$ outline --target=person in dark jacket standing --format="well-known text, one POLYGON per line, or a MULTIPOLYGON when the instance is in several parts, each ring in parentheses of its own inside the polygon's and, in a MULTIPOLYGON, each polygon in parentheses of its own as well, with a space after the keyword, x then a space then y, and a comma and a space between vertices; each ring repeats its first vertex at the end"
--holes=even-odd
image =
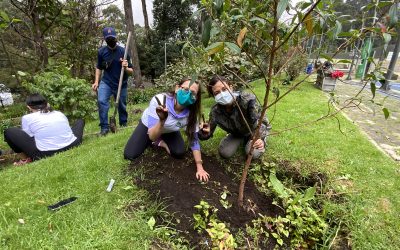
POLYGON ((118 85, 122 66, 125 72, 124 73, 119 102, 118 106, 119 122, 120 126, 126 126, 128 114, 126 110, 127 94, 127 85, 128 75, 132 75, 133 71, 133 67, 130 61, 130 56, 128 55, 126 60, 123 60, 125 48, 117 44, 118 41, 115 29, 112 27, 105 27, 103 30, 103 36, 107 45, 102 47, 98 50, 97 63, 95 75, 95 80, 92 86, 93 90, 98 92, 98 104, 100 124, 101 129, 100 134, 105 136, 109 131, 108 115, 109 107, 109 100, 112 94, 116 98, 118 90, 118 85), (102 72, 103 76, 101 77, 102 72))

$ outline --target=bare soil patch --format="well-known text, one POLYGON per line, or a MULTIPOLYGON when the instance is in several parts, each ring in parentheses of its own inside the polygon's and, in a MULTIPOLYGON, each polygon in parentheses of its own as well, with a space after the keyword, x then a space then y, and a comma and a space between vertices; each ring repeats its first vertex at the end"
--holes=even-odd
MULTIPOLYGON (((135 181, 138 186, 147 190, 158 199, 165 201, 167 211, 174 216, 176 224, 175 228, 190 242, 193 247, 200 248, 206 247, 206 242, 210 242, 206 234, 200 235, 193 228, 194 222, 193 215, 198 211, 193 207, 198 204, 202 199, 218 209, 217 215, 219 220, 225 223, 234 235, 240 230, 245 233, 246 224, 251 225, 251 221, 256 218, 261 214, 271 216, 275 216, 282 212, 279 208, 272 204, 272 197, 268 197, 258 191, 252 183, 247 182, 245 190, 245 209, 238 209, 237 202, 239 181, 235 181, 233 176, 225 171, 224 166, 220 163, 216 157, 203 154, 203 165, 205 169, 211 176, 210 181, 206 183, 199 182, 195 177, 195 166, 192 156, 188 153, 184 159, 178 160, 171 157, 163 152, 155 152, 155 150, 149 150, 149 152, 132 162, 127 172, 135 171, 138 167, 143 168, 144 173, 141 178, 137 178, 135 181), (226 199, 232 206, 227 209, 220 202, 222 193, 227 190, 229 191, 226 199)), ((273 249, 275 245, 274 240, 269 240, 262 249, 273 249)))

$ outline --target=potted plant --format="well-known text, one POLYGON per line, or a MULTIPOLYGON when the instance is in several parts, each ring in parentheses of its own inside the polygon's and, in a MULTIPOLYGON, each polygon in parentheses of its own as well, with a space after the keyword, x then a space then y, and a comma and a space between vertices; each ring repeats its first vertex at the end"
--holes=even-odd
POLYGON ((329 92, 334 90, 336 85, 336 79, 345 76, 343 72, 339 70, 333 70, 332 64, 328 61, 327 61, 320 67, 317 72, 317 76, 316 85, 321 89, 324 91, 328 91, 329 92))

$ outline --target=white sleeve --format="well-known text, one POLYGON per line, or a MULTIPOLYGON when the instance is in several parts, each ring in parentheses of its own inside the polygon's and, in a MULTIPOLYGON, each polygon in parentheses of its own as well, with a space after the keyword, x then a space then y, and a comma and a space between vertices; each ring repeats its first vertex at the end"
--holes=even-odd
POLYGON ((33 137, 34 135, 32 131, 30 129, 30 122, 29 122, 27 117, 25 116, 23 116, 22 119, 21 124, 22 122, 22 130, 27 133, 30 137, 33 137))

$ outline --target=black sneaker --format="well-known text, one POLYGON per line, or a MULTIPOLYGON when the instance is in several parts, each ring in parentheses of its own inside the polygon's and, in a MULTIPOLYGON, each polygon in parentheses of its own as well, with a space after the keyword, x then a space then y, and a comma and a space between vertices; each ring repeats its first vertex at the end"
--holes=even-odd
POLYGON ((106 136, 108 134, 109 130, 107 129, 102 129, 100 132, 100 136, 106 136))

